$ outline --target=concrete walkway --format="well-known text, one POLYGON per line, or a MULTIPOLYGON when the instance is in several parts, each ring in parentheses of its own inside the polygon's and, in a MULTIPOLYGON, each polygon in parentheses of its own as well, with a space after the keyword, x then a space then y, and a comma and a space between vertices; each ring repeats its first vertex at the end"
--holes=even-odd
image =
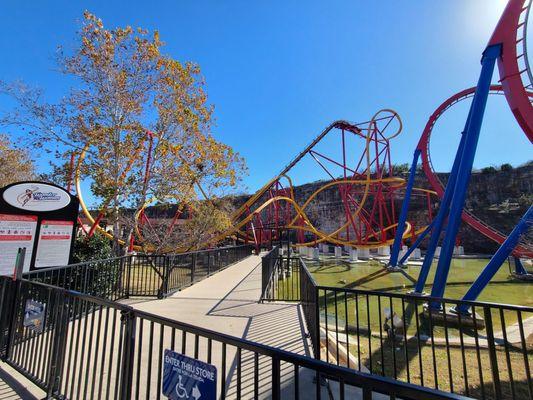
POLYGON ((45 397, 46 393, 39 388, 19 373, 6 363, 0 362, 0 400, 16 400, 20 399, 27 400, 37 400, 45 397))
POLYGON ((259 303, 261 292, 261 279, 260 256, 251 256, 232 266, 163 300, 135 301, 128 304, 137 309, 224 333, 279 348, 299 354, 312 356, 310 346, 305 337, 305 325, 301 309, 297 303, 259 303))
MULTIPOLYGON (((163 300, 128 302, 134 308, 173 319, 303 355, 312 356, 310 343, 306 336, 304 317, 300 305, 295 303, 259 303, 261 292, 261 259, 257 256, 251 256, 212 276, 163 300)), ((254 357, 252 352, 243 351, 241 359, 241 398, 254 398, 254 357)), ((226 377, 226 398, 237 398, 237 358, 236 349, 228 347, 226 355, 227 372, 226 377)), ((271 398, 271 361, 269 357, 259 357, 259 398, 271 398)), ((281 364, 281 386, 282 398, 294 398, 294 366, 281 364)), ((300 398, 314 398, 315 391, 314 374, 307 370, 300 369, 299 376, 300 398)), ((219 373, 219 383, 224 378, 220 376, 222 352, 220 347, 214 344, 212 351, 212 363, 216 365, 219 373)), ((192 337, 187 343, 187 355, 191 356, 194 350, 192 337)), ((323 398, 328 398, 328 389, 322 386, 323 398)), ((205 349, 200 349, 199 354, 205 354, 205 349)), ((200 341, 200 346, 205 346, 205 342, 200 341)))

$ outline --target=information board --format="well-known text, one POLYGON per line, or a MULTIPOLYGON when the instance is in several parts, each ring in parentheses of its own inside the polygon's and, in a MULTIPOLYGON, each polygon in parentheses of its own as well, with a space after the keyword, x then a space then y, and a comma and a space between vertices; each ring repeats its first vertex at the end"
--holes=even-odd
POLYGON ((217 370, 215 366, 200 361, 175 352, 166 348, 164 355, 163 374, 162 389, 163 395, 172 400, 188 399, 195 400, 216 400, 217 376, 217 370))
POLYGON ((19 247, 26 249, 23 272, 53 266, 66 265, 70 262, 74 243, 79 209, 79 200, 65 189, 52 183, 35 181, 14 182, 0 189, 0 213, 3 217, 0 228, 5 233, 0 235, 0 274, 12 275, 19 247), (18 231, 26 231, 24 235, 13 236, 14 227, 18 231))
POLYGON ((40 228, 35 264, 35 268, 39 268, 64 265, 68 264, 73 230, 73 221, 42 220, 40 228))
POLYGON ((31 215, 20 215, 0 214, 0 275, 12 275, 14 270, 18 249, 26 246, 26 256, 24 260, 23 272, 29 272, 37 225, 38 217, 31 215))

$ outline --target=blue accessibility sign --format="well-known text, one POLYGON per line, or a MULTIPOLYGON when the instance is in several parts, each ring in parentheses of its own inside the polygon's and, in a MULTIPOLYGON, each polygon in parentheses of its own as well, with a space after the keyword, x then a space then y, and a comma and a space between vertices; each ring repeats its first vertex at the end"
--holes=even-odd
POLYGON ((175 352, 166 348, 164 355, 162 391, 167 398, 174 400, 182 400, 186 399, 195 400, 216 400, 217 378, 217 370, 215 366, 200 361, 175 352))
POLYGON ((46 305, 43 303, 29 299, 26 302, 24 315, 23 326, 37 333, 42 333, 44 327, 45 313, 46 305))

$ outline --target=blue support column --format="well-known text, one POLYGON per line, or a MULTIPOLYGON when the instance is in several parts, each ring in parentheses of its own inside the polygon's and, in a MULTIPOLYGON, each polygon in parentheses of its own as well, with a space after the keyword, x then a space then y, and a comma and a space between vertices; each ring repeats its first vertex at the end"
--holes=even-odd
POLYGON ((514 257, 515 269, 515 273, 519 275, 527 275, 527 271, 523 265, 519 257, 514 257))
POLYGON ((402 206, 395 235, 395 239, 393 245, 389 263, 389 267, 397 267, 398 259, 406 223, 410 200, 411 195, 414 182, 414 178, 416 174, 416 169, 421 151, 417 148, 414 153, 411 167, 406 188, 405 195, 402 206))
MULTIPOLYGON (((432 297, 442 297, 444 292, 456 238, 459 228, 468 186, 470 178, 485 109, 496 60, 501 55, 501 45, 488 46, 484 52, 482 60, 482 67, 476 91, 472 103, 468 127, 464 135, 465 139, 462 157, 455 184, 449 213, 448 222, 431 294, 432 297)), ((435 301, 431 303, 431 309, 441 309, 441 304, 435 301)))
MULTIPOLYGON (((520 236, 528 230, 533 223, 533 206, 531 206, 526 213, 512 231, 493 256, 487 265, 461 300, 466 301, 474 301, 476 299, 511 253, 518 243, 520 236)), ((464 314, 468 313, 469 306, 466 304, 460 304, 456 309, 456 311, 464 314)))
MULTIPOLYGON (((461 155, 463 151, 465 134, 463 130, 452 168, 438 212, 432 223, 432 232, 419 277, 415 286, 414 293, 422 294, 434 257, 435 253, 445 220, 447 216, 458 171, 460 163, 461 155)), ((467 129, 469 117, 468 117, 465 129, 467 129)))
POLYGON ((419 247, 420 244, 427 235, 432 229, 434 225, 435 221, 435 218, 417 238, 415 241, 407 251, 405 255, 400 259, 398 263, 400 266, 403 265, 410 255, 415 249, 419 247))

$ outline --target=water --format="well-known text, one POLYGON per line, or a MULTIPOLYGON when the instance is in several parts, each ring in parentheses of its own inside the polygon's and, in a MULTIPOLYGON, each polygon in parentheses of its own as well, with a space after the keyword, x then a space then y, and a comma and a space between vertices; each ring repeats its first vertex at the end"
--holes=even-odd
MULTIPOLYGON (((306 264, 319 285, 368 290, 378 290, 387 292, 404 293, 412 290, 420 272, 421 266, 409 266, 401 272, 388 272, 380 262, 373 260, 350 265, 347 258, 336 259, 332 257, 314 261, 306 260, 306 264)), ((529 306, 533 306, 533 283, 521 281, 511 278, 506 262, 495 275, 477 300, 484 301, 529 306)), ((489 261, 486 259, 453 259, 444 296, 453 299, 460 299, 466 292, 489 261)), ((430 292, 436 268, 435 261, 430 271, 425 289, 426 292, 430 292)))

